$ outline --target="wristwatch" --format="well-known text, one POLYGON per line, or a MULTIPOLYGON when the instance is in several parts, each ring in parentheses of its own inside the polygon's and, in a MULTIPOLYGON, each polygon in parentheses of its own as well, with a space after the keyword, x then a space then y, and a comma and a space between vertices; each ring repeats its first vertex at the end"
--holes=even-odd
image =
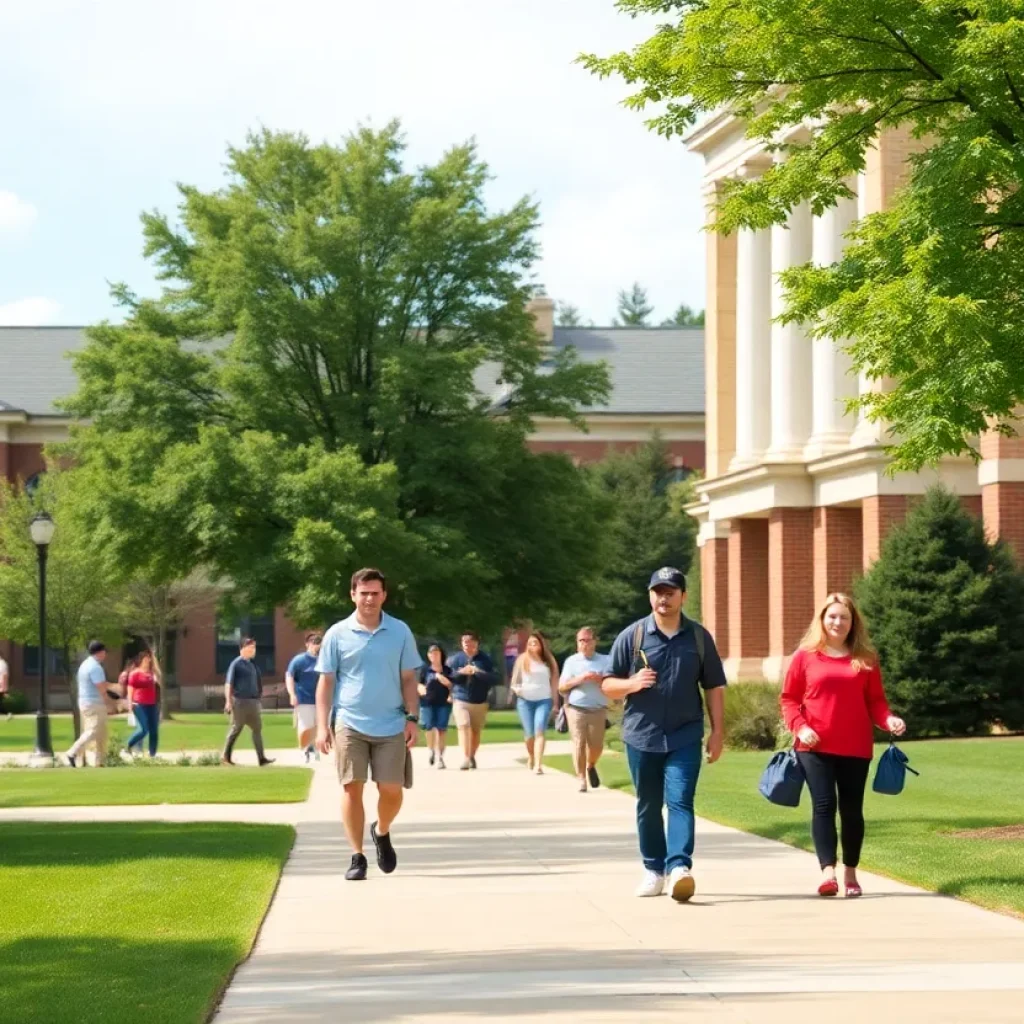
POLYGON ((407 713, 405 717, 407 722, 418 723, 418 715, 411 714, 407 713))

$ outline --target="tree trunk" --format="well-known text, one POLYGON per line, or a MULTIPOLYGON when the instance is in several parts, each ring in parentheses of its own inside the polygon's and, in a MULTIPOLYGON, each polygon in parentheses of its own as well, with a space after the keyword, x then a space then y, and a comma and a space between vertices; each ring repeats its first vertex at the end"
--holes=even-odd
MULTIPOLYGON (((158 627, 155 646, 158 659, 162 668, 166 665, 167 626, 165 621, 161 621, 158 627)), ((168 684, 166 674, 160 686, 160 715, 161 721, 170 721, 173 717, 167 705, 167 698, 168 684)))
POLYGON ((77 671, 73 670, 70 655, 70 648, 66 646, 63 649, 63 656, 65 671, 67 675, 68 688, 71 702, 74 738, 76 742, 81 733, 81 719, 78 701, 77 671))

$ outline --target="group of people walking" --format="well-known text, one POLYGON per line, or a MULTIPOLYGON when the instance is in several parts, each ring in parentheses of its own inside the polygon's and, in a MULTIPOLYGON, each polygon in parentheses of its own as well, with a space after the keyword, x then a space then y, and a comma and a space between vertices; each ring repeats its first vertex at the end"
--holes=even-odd
MULTIPOLYGON (((636 828, 644 872, 635 894, 649 898, 667 891, 681 903, 694 896, 695 794, 703 764, 716 762, 724 750, 725 671, 711 633, 683 615, 687 582, 681 571, 667 566, 654 573, 647 586, 651 613, 621 630, 607 655, 597 652, 598 636, 589 625, 578 629, 575 652, 559 668, 544 634, 534 630, 512 664, 510 686, 523 729, 529 770, 542 775, 546 730, 561 702, 572 738, 574 770, 582 793, 601 784, 596 767, 603 751, 609 702, 623 702, 622 739, 636 795, 636 828)), ((462 634, 459 651, 448 658, 440 644, 430 644, 424 664, 409 626, 384 612, 388 582, 381 571, 367 567, 351 577, 353 613, 323 633, 308 633, 304 651, 291 660, 286 676, 300 747, 308 758, 333 752, 342 795, 342 822, 352 853, 346 879, 366 878, 364 787, 371 779, 377 787, 376 815, 368 830, 381 872, 392 873, 399 860, 390 832, 413 780, 411 754, 421 727, 426 731, 430 765, 445 769, 446 733, 452 715, 458 728, 463 770, 474 771, 496 672, 475 631, 462 634)), ((781 710, 812 798, 812 837, 821 872, 817 893, 838 896, 840 844, 845 897, 862 895, 857 872, 865 831, 863 804, 876 726, 898 737, 907 726, 887 705, 878 662, 860 612, 849 596, 834 592, 824 600, 791 660, 781 693, 781 710)), ((225 677, 225 707, 232 719, 221 760, 231 765, 233 745, 244 727, 251 728, 259 765, 272 763, 263 750, 260 708, 262 677, 255 660, 256 643, 246 636, 225 677)), ((77 675, 83 732, 66 756, 73 767, 89 745, 96 745, 100 764, 107 739, 105 645, 94 641, 77 675)), ((151 652, 143 652, 122 677, 137 725, 127 745, 134 752, 147 737, 151 757, 158 747, 160 666, 151 652)))

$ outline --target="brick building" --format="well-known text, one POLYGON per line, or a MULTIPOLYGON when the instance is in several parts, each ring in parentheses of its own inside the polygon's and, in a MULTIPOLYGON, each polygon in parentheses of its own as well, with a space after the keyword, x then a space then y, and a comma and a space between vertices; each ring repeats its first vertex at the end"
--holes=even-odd
MULTIPOLYGON (((811 261, 827 266, 840 258, 846 232, 858 218, 883 209, 905 175, 911 139, 891 132, 868 152, 866 169, 850 185, 856 196, 815 218, 806 204, 792 210, 787 223, 768 230, 741 230, 728 237, 707 233, 706 421, 707 473, 699 489, 702 501, 691 510, 700 523, 703 619, 715 635, 732 679, 779 678, 817 605, 829 591, 847 588, 876 559, 886 533, 906 515, 909 504, 937 480, 955 492, 970 511, 983 517, 991 535, 1003 537, 1024 554, 1024 440, 991 434, 982 439, 980 466, 967 457, 946 458, 933 471, 889 475, 880 426, 846 412, 847 400, 883 384, 853 374, 847 355, 829 339, 810 340, 799 326, 773 323, 783 304, 775 275, 784 268, 811 261)), ((744 124, 724 110, 709 118, 688 137, 689 148, 705 157, 705 196, 710 218, 716 193, 725 179, 758 177, 775 157, 745 135, 744 124)))
MULTIPOLYGON (((599 460, 608 450, 636 447, 658 429, 666 442, 679 473, 704 469, 703 331, 688 329, 564 329, 553 326, 554 302, 542 295, 530 302, 542 343, 554 350, 572 343, 585 361, 607 361, 614 391, 607 406, 587 414, 589 433, 583 434, 560 421, 539 420, 531 446, 537 451, 567 451, 578 463, 599 460)), ((43 445, 66 439, 72 422, 60 413, 55 404, 77 388, 68 354, 85 345, 85 329, 76 327, 0 328, 0 477, 31 487, 44 466, 43 445)), ((271 616, 249 616, 240 621, 220 621, 214 606, 195 611, 171 640, 166 673, 178 686, 183 707, 202 707, 208 687, 219 684, 244 632, 258 640, 258 656, 269 684, 282 683, 288 659, 302 648, 303 631, 279 609, 271 616)), ((0 655, 10 664, 13 686, 35 699, 38 690, 39 650, 33 647, 22 648, 5 639, 0 621, 0 655)), ((508 396, 496 382, 495 368, 484 367, 478 376, 477 387, 490 399, 497 416, 508 396)), ((67 707, 67 688, 57 652, 51 652, 47 669, 53 684, 53 707, 67 707)), ((117 660, 112 657, 107 669, 117 669, 117 660)))

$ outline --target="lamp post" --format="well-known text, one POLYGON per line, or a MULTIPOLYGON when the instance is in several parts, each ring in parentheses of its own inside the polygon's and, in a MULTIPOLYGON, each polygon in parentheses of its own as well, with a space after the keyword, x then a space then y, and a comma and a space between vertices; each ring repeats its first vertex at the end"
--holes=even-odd
POLYGON ((48 513, 40 512, 30 521, 30 535, 37 548, 39 566, 40 700, 36 718, 36 745, 32 756, 35 763, 53 763, 53 754, 47 705, 47 664, 48 660, 46 606, 46 571, 48 548, 55 531, 55 523, 48 513))

